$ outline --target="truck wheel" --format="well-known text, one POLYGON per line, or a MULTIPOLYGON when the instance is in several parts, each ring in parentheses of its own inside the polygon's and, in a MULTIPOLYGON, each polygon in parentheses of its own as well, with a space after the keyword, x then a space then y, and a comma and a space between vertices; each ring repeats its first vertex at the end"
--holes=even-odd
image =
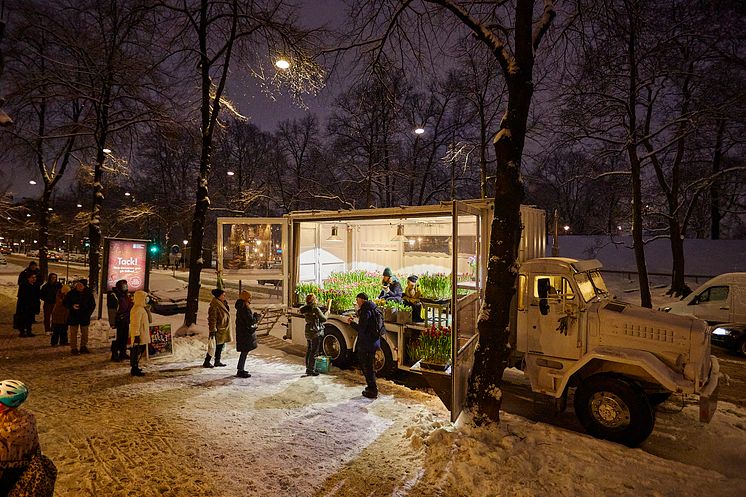
POLYGON ((351 351, 347 347, 346 342, 342 333, 339 329, 331 325, 325 325, 324 330, 324 336, 322 340, 321 348, 324 354, 331 358, 331 363, 340 368, 349 367, 352 357, 351 351))
POLYGON ((397 364, 393 359, 393 355, 387 341, 381 338, 381 348, 376 351, 374 362, 374 369, 377 377, 390 378, 397 372, 397 364))
POLYGON ((746 357, 746 338, 740 340, 737 345, 737 351, 742 357, 746 357))
POLYGON ((584 380, 578 387, 575 394, 574 404, 576 415, 588 433, 595 437, 609 440, 635 448, 646 439, 652 431, 655 423, 655 414, 642 388, 626 380, 609 376, 597 375, 584 380))

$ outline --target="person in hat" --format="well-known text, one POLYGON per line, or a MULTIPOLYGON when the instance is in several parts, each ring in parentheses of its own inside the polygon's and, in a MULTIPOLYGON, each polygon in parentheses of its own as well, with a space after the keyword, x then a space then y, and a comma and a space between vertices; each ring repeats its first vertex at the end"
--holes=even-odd
POLYGON ((86 278, 76 281, 70 293, 69 291, 62 302, 69 310, 68 322, 70 334, 71 353, 74 355, 91 353, 87 347, 88 339, 88 330, 93 312, 94 312, 96 305, 95 299, 92 291, 88 288, 86 278), (78 331, 80 331, 80 349, 78 349, 78 331))
POLYGON ((35 418, 33 413, 19 407, 27 398, 29 390, 23 382, 16 380, 2 380, 0 384, 0 495, 31 495, 41 497, 49 497, 53 496, 57 470, 52 462, 41 453, 35 418))
POLYGON ((128 284, 127 280, 123 279, 116 282, 115 286, 107 295, 107 306, 109 322, 110 326, 116 329, 116 336, 111 345, 111 361, 118 362, 131 358, 127 354, 127 345, 130 323, 130 313, 133 303, 128 292, 128 284))
POLYGON ((146 292, 142 290, 134 292, 133 303, 129 312, 130 315, 127 321, 128 325, 128 334, 126 342, 130 347, 130 363, 132 376, 144 376, 144 372, 139 368, 139 359, 145 352, 146 348, 150 342, 149 326, 151 321, 150 314, 147 309, 147 302, 148 296, 146 292))
POLYGON ((403 292, 401 284, 396 276, 393 275, 392 270, 388 267, 386 267, 383 272, 382 289, 378 297, 379 299, 392 300, 401 303, 403 292))
POLYGON ((27 272, 25 280, 20 282, 17 294, 17 298, 16 309, 14 319, 14 328, 20 331, 20 337, 31 337, 35 335, 32 332, 32 326, 35 315, 38 311, 39 301, 38 293, 36 289, 36 280, 37 276, 32 272, 27 272))
POLYGON ((321 341, 324 335, 324 322, 328 319, 320 309, 317 304, 317 298, 313 293, 309 293, 306 297, 306 304, 298 310, 304 316, 305 322, 305 335, 307 342, 307 351, 305 357, 306 369, 305 376, 318 376, 319 374, 315 366, 315 359, 318 354, 321 341))
POLYGON ((418 277, 417 275, 410 275, 407 279, 407 285, 403 292, 403 304, 412 308, 412 322, 422 322, 423 320, 421 314, 422 307, 421 302, 422 295, 419 286, 417 285, 418 277))
POLYGON ((209 338, 215 338, 216 349, 215 350, 214 364, 211 364, 211 355, 207 352, 203 365, 204 368, 221 367, 227 366, 221 360, 221 356, 225 343, 231 342, 230 327, 230 314, 229 307, 224 290, 220 289, 216 289, 212 290, 213 299, 210 303, 208 313, 208 320, 209 338))
POLYGON ((245 368, 248 352, 257 348, 257 342, 256 331, 261 315, 256 312, 252 312, 250 307, 252 295, 249 291, 243 290, 235 304, 236 314, 236 350, 240 353, 237 368, 236 376, 240 378, 248 378, 252 376, 245 368))

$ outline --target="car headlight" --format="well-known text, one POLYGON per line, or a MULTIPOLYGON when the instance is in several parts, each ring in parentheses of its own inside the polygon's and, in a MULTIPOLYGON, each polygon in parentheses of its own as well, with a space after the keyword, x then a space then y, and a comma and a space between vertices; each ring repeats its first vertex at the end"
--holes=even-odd
POLYGON ((726 336, 731 334, 730 330, 724 328, 718 327, 713 330, 711 334, 721 336, 726 336))
POLYGON ((660 309, 664 312, 670 312, 671 308, 672 307, 664 307, 660 309))

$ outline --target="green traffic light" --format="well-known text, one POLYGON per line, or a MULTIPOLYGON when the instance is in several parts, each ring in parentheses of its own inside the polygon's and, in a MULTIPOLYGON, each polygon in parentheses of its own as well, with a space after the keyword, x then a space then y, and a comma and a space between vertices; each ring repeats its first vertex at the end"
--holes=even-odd
POLYGON ((150 248, 150 252, 153 254, 157 254, 159 250, 160 249, 156 246, 151 246, 150 248))

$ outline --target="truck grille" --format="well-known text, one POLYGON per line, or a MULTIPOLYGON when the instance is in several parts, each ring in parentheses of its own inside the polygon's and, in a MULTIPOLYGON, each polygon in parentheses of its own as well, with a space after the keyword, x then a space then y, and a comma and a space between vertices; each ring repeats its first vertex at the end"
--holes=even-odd
POLYGON ((675 338, 673 330, 662 328, 649 327, 647 326, 625 323, 623 327, 623 334, 627 336, 670 343, 673 343, 675 338))

